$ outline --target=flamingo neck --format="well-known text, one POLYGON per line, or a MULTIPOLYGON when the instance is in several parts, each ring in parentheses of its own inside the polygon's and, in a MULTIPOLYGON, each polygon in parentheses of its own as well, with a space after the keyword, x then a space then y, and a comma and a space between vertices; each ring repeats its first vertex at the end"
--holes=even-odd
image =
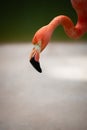
POLYGON ((77 36, 74 36, 74 32, 73 31, 74 25, 70 18, 66 16, 62 15, 56 17, 48 24, 51 32, 53 32, 56 28, 57 26, 62 25, 65 31, 69 37, 73 37, 73 38, 77 36))
POLYGON ((53 32, 56 28, 59 24, 60 26, 61 21, 61 17, 59 16, 55 17, 49 24, 48 23, 50 31, 52 31, 53 32))
POLYGON ((79 13, 78 16, 78 20, 76 25, 75 28, 81 30, 79 31, 83 33, 82 34, 86 33, 87 31, 87 13, 85 16, 84 13, 79 13))
MULTIPOLYGON (((83 35, 87 30, 87 26, 85 30, 85 27, 87 23, 87 22, 82 24, 82 21, 80 20, 82 20, 80 16, 78 17, 78 21, 75 27, 72 21, 69 17, 62 15, 56 17, 47 25, 49 26, 49 30, 53 33, 53 32, 56 28, 57 26, 62 25, 67 35, 71 38, 76 39, 83 35)), ((85 22, 85 19, 84 20, 85 22)))
POLYGON ((78 21, 82 24, 86 25, 87 27, 87 16, 82 15, 78 15, 78 21))

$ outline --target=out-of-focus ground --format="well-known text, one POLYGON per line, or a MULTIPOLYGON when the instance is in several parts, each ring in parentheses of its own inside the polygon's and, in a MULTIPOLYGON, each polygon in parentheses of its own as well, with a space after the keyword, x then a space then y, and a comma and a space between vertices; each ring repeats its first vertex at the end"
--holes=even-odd
POLYGON ((87 130, 87 44, 83 43, 71 43, 73 44, 65 43, 50 43, 44 51, 42 52, 40 60, 41 66, 44 73, 39 73, 33 68, 29 62, 29 58, 28 58, 33 46, 32 44, 19 44, 15 43, 17 44, 12 44, 0 45, 0 130, 87 130))

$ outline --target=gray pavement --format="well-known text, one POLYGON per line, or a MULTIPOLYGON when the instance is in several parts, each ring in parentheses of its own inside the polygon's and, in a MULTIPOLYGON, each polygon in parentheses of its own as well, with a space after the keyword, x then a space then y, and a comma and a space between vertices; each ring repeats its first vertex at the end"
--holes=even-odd
POLYGON ((0 45, 0 130, 87 130, 87 44, 83 43, 72 43, 74 44, 66 43, 50 43, 41 55, 40 61, 42 67, 43 73, 38 73, 31 65, 28 58, 30 53, 33 46, 32 44, 16 44, 9 45, 11 44, 4 45, 0 45))

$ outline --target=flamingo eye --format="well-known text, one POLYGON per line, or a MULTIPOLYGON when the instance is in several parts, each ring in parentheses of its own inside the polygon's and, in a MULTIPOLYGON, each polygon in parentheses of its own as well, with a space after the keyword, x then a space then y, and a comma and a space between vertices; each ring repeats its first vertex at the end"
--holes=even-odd
POLYGON ((41 41, 38 42, 38 43, 34 45, 34 48, 38 51, 40 52, 41 50, 41 41))

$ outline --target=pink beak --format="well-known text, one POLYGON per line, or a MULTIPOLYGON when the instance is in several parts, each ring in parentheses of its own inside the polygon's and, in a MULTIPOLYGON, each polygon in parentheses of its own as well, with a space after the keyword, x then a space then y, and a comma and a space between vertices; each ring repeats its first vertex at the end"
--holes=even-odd
POLYGON ((30 62, 35 69, 39 72, 40 72, 41 74, 42 70, 40 66, 39 57, 40 57, 40 53, 41 49, 40 51, 41 48, 39 44, 36 44, 31 53, 30 58, 30 62))

